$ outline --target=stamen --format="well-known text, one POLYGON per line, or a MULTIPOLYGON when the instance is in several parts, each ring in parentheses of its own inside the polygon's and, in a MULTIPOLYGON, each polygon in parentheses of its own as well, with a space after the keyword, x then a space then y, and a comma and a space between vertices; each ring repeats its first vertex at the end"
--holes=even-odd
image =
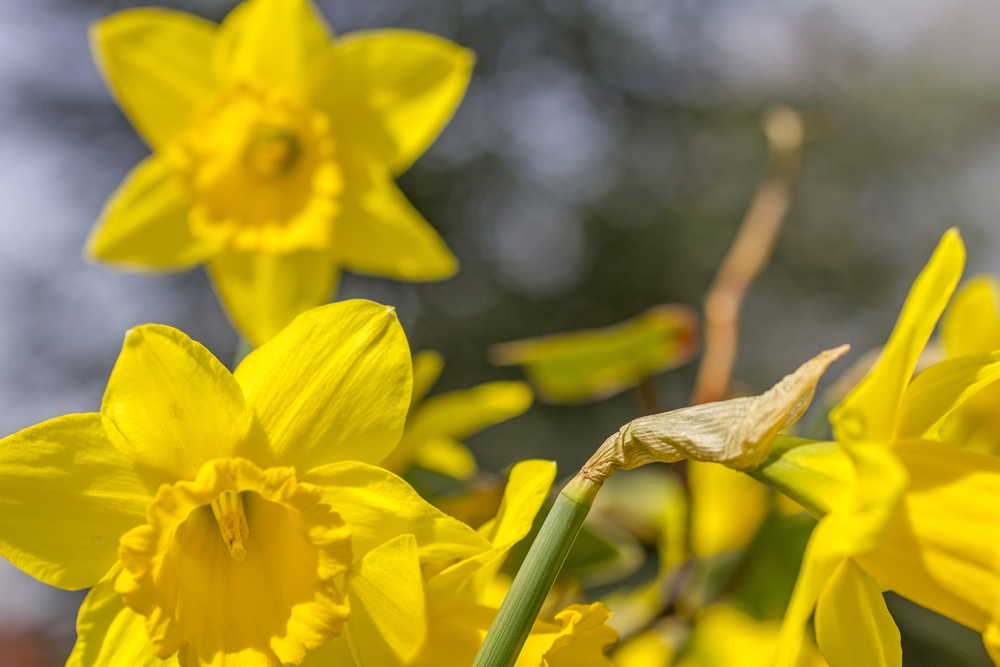
POLYGON ((269 177, 280 175, 291 171, 297 161, 301 150, 299 139, 293 131, 285 127, 265 125, 257 130, 253 138, 246 147, 245 160, 252 170, 260 176, 269 177))
POLYGON ((226 491, 210 504, 219 525, 222 536, 228 547, 232 558, 237 561, 243 561, 246 556, 246 544, 249 534, 249 530, 244 511, 243 501, 240 493, 236 491, 226 491))

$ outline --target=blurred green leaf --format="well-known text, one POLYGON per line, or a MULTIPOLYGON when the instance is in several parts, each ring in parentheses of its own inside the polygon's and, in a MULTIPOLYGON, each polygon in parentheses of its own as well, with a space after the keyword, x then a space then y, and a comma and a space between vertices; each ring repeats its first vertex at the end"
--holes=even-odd
POLYGON ((693 309, 683 306, 664 305, 657 306, 630 320, 610 327, 522 340, 494 346, 490 351, 491 360, 498 365, 522 365, 541 399, 553 403, 576 403, 600 400, 637 385, 645 379, 689 361, 698 349, 698 319, 693 309))

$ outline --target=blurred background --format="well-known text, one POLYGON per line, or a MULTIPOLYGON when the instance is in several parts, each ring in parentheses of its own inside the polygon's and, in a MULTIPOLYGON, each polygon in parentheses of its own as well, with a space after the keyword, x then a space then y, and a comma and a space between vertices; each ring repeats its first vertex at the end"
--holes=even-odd
MULTIPOLYGON (((446 36, 476 51, 479 62, 466 100, 438 142, 400 181, 401 186, 463 262, 460 274, 441 284, 403 284, 348 274, 337 298, 365 297, 396 305, 414 349, 439 349, 448 361, 438 390, 521 376, 516 368, 492 368, 483 353, 492 344, 523 337, 612 324, 662 302, 699 306, 763 173, 768 154, 760 114, 772 102, 788 103, 804 114, 814 140, 804 150, 800 181, 774 256, 745 303, 735 378, 756 392, 819 350, 849 341, 857 354, 885 340, 908 285, 946 228, 959 225, 970 248, 970 273, 1000 271, 1000 7, 989 0, 809 0, 607 1, 602 0, 318 1, 336 33, 383 27, 412 27, 446 36)), ((135 3, 95 0, 0 3, 0 428, 4 435, 59 414, 96 410, 126 328, 156 321, 179 327, 224 359, 232 358, 236 340, 201 270, 170 276, 116 274, 82 261, 80 248, 106 197, 147 150, 107 94, 88 53, 88 23, 135 3)), ((535 406, 524 416, 473 437, 469 442, 485 469, 498 470, 523 457, 557 458, 563 475, 573 472, 607 435, 636 414, 631 393, 587 407, 535 406)), ((49 590, 0 561, 0 666, 61 664, 71 647, 78 594, 49 590)), ((988 664, 977 638, 898 602, 907 665, 988 664), (950 663, 936 650, 951 642, 950 663)), ((694 363, 657 379, 664 408, 686 404, 696 369, 694 363)), ((236 3, 203 0, 159 3, 218 20, 236 3)))

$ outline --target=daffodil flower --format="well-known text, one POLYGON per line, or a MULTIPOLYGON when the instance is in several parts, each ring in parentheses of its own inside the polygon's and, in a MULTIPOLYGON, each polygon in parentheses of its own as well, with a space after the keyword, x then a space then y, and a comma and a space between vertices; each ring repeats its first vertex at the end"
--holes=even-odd
POLYGON ((823 473, 802 476, 803 495, 819 498, 821 519, 810 540, 783 627, 778 666, 794 665, 800 649, 805 625, 814 609, 817 641, 830 665, 901 665, 900 636, 881 595, 886 588, 983 632, 995 660, 1000 655, 995 541, 992 536, 1000 519, 996 501, 1000 492, 1000 461, 940 441, 940 427, 954 410, 976 392, 1000 378, 1000 352, 958 357, 934 364, 912 379, 915 365, 957 283, 964 263, 964 248, 958 233, 949 231, 914 284, 887 344, 874 368, 830 415, 837 446, 816 445, 825 452, 823 473), (833 483, 818 483, 827 474, 833 483))
MULTIPOLYGON (((203 347, 169 326, 147 325, 130 330, 110 377, 100 413, 68 415, 29 428, 0 441, 0 553, 22 570, 48 584, 72 590, 93 586, 81 609, 71 665, 154 665, 175 660, 182 666, 305 664, 312 651, 323 649, 351 653, 389 640, 364 625, 396 591, 392 582, 375 591, 365 587, 366 577, 382 566, 383 545, 407 535, 417 568, 482 554, 494 547, 469 527, 431 507, 397 476, 377 466, 399 439, 410 400, 411 368, 408 346, 392 309, 366 301, 348 301, 311 310, 247 357, 232 374, 203 347)), ((358 660, 366 667, 382 663, 358 660)))
POLYGON ((406 280, 437 280, 454 274, 458 263, 437 234, 409 203, 392 180, 424 152, 453 114, 468 84, 474 58, 468 50, 430 34, 404 30, 367 31, 334 38, 307 0, 246 0, 217 25, 184 13, 159 9, 130 9, 95 23, 92 33, 95 57, 115 98, 153 151, 110 198, 87 244, 89 256, 125 268, 159 271, 180 270, 204 262, 233 323, 257 346, 286 326, 297 314, 328 301, 342 268, 406 280))
POLYGON ((426 351, 414 354, 414 393, 404 432, 398 445, 381 465, 402 475, 415 463, 425 469, 460 478, 467 478, 475 474, 477 467, 475 458, 461 440, 488 427, 520 415, 530 407, 533 399, 532 390, 523 382, 490 382, 468 389, 452 391, 426 398, 443 367, 443 360, 437 352, 426 351))

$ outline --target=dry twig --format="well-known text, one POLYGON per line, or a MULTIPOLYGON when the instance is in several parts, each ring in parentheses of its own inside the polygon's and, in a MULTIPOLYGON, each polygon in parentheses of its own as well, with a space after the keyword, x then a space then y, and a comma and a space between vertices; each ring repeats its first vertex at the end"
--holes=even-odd
POLYGON ((770 145, 770 158, 765 176, 748 209, 733 244, 721 265, 705 300, 705 347, 691 403, 693 405, 720 400, 726 397, 737 348, 740 309, 748 288, 770 258, 778 232, 790 205, 792 189, 798 176, 804 133, 803 119, 795 110, 785 106, 774 106, 765 113, 763 125, 770 145))

